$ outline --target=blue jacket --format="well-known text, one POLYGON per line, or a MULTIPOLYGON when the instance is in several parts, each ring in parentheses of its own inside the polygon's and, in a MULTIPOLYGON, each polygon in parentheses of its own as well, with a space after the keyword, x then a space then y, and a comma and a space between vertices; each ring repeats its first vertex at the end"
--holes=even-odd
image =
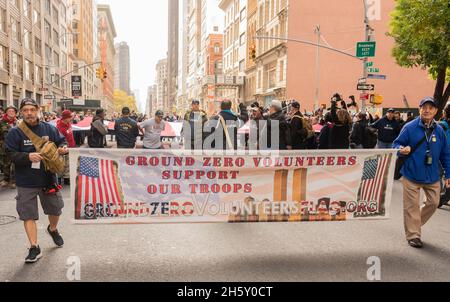
POLYGON ((118 147, 134 148, 136 144, 137 138, 139 135, 139 129, 137 124, 134 120, 130 118, 123 117, 116 120, 115 123, 115 131, 118 147))
MULTIPOLYGON (((406 160, 401 172, 404 177, 413 182, 425 184, 433 184, 440 181, 441 176, 440 172, 441 164, 445 171, 446 179, 450 179, 450 148, 447 143, 447 139, 443 129, 434 122, 434 128, 432 136, 424 143, 406 160), (430 166, 426 165, 426 153, 429 147, 433 160, 433 164, 430 166)), ((417 117, 417 119, 405 125, 399 137, 394 141, 393 148, 398 149, 409 146, 409 147, 414 148, 424 137, 426 132, 425 127, 421 119, 417 117)))
POLYGON ((386 118, 388 117, 384 117, 379 120, 370 126, 378 130, 378 140, 385 143, 392 143, 398 136, 401 130, 401 126, 399 122, 395 120, 395 119, 391 121, 386 118))
MULTIPOLYGON (((6 138, 5 143, 6 151, 15 165, 15 173, 16 183, 18 187, 29 188, 44 188, 51 184, 50 182, 52 175, 46 172, 42 161, 40 170, 32 169, 32 164, 29 158, 29 154, 36 152, 34 145, 18 127, 11 129, 6 138)), ((37 126, 29 128, 40 137, 47 137, 59 147, 67 145, 65 137, 60 133, 56 127, 47 123, 40 122, 37 126)))

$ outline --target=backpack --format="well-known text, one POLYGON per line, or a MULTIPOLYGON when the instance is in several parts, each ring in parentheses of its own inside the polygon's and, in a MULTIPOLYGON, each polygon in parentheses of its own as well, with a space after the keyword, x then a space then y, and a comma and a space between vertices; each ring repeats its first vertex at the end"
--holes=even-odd
POLYGON ((24 133, 32 142, 35 147, 36 151, 42 156, 44 165, 47 171, 56 174, 62 174, 65 170, 65 162, 64 158, 59 155, 57 146, 53 142, 45 140, 37 135, 29 129, 25 122, 19 123, 19 129, 21 129, 24 133))
POLYGON ((377 146, 378 140, 378 135, 377 130, 368 126, 367 125, 364 129, 364 134, 363 145, 364 149, 373 149, 377 146))
POLYGON ((447 140, 449 147, 450 145, 450 126, 448 122, 444 120, 440 122, 441 127, 443 128, 446 135, 447 140))
POLYGON ((295 116, 291 117, 293 118, 291 119, 298 118, 301 120, 302 124, 302 128, 307 130, 307 136, 305 140, 306 141, 310 140, 315 137, 315 132, 313 129, 311 121, 309 119, 295 115, 295 116))

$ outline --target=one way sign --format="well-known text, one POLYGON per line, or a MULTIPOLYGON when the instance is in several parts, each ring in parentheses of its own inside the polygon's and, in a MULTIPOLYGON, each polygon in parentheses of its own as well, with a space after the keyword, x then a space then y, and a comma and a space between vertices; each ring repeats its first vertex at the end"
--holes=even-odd
POLYGON ((374 91, 375 89, 375 85, 371 84, 358 84, 357 89, 359 91, 374 91))

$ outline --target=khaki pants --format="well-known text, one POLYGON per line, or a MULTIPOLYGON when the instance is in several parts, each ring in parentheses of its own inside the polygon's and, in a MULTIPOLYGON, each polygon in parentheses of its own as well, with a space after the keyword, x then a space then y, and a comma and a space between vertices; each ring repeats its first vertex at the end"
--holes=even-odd
POLYGON ((441 189, 440 182, 430 185, 423 184, 412 182, 404 178, 403 182, 404 192, 404 221, 407 240, 421 239, 421 229, 430 219, 436 211, 439 205, 441 189), (426 197, 425 205, 421 207, 420 196, 420 189, 424 190, 426 197))

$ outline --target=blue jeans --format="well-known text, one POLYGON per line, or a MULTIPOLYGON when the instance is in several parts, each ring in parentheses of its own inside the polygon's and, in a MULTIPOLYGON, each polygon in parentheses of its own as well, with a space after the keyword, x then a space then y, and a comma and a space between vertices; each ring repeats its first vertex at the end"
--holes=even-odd
POLYGON ((387 143, 380 141, 378 141, 377 148, 380 149, 392 149, 393 143, 387 143))

